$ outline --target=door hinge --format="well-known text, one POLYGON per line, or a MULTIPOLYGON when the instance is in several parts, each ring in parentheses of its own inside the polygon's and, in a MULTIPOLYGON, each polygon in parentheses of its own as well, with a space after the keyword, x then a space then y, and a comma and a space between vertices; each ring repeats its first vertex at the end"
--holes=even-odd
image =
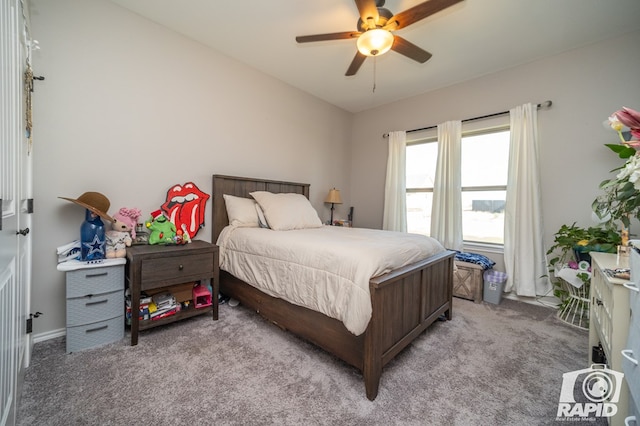
POLYGON ((26 333, 28 334, 32 333, 33 322, 33 318, 38 318, 38 317, 43 314, 40 312, 36 312, 35 314, 31 313, 26 321, 26 333))
POLYGON ((34 200, 32 199, 27 199, 27 211, 25 212, 29 213, 29 214, 34 212, 34 205, 33 207, 34 200))
POLYGON ((2 200, 0 197, 0 232, 2 229, 2 200))

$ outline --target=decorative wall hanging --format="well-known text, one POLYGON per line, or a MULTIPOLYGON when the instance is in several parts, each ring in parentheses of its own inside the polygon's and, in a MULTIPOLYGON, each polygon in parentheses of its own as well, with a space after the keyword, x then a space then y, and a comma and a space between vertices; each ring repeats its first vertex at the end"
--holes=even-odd
POLYGON ((182 185, 177 184, 168 190, 165 203, 160 208, 175 226, 177 230, 181 230, 190 238, 194 238, 199 230, 204 226, 205 212, 206 203, 210 196, 203 192, 192 182, 188 182, 182 185))

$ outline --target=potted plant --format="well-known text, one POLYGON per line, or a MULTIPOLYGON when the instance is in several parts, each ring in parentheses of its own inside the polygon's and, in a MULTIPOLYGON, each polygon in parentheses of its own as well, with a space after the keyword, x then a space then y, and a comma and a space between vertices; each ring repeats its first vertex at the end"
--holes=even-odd
POLYGON ((558 315, 564 320, 579 318, 579 324, 588 324, 588 304, 590 279, 590 267, 584 268, 579 268, 579 262, 584 261, 591 263, 590 251, 615 253, 621 241, 621 237, 615 229, 604 227, 591 227, 585 228, 576 226, 575 222, 571 225, 562 225, 554 236, 554 243, 547 252, 547 256, 553 255, 548 261, 554 296, 560 300, 558 315), (558 276, 563 273, 570 277, 581 281, 581 286, 577 288, 558 276), (567 314, 570 308, 580 312, 579 316, 567 314), (562 268, 568 268, 573 271, 568 271, 562 268))
POLYGON ((589 254, 590 251, 616 253, 617 247, 621 242, 621 238, 617 231, 608 227, 591 227, 585 228, 576 226, 575 222, 571 225, 562 225, 558 231, 554 234, 554 243, 547 252, 548 256, 553 254, 556 256, 549 259, 549 263, 552 268, 559 264, 567 264, 571 261, 579 262, 582 260, 591 261, 589 254))

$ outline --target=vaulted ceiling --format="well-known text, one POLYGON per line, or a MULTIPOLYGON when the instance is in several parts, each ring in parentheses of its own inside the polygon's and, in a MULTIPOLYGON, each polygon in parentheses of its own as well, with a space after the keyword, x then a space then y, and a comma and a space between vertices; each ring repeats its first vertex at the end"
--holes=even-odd
MULTIPOLYGON (((376 58, 367 58, 355 76, 344 76, 356 52, 356 39, 350 39, 298 44, 295 36, 356 30, 359 13, 353 0, 128 0, 110 0, 122 6, 276 78, 348 111, 357 112, 454 84, 640 29, 640 0, 466 0, 395 32, 400 36, 432 54, 433 58, 421 64, 393 51, 376 58)), ((423 0, 386 0, 384 7, 396 14, 423 2, 423 0)), ((629 54, 640 54, 640 49, 629 54)))

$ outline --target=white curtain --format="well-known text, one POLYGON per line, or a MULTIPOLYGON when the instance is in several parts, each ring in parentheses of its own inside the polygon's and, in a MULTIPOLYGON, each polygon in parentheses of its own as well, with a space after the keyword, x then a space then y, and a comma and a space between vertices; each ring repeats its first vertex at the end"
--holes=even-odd
POLYGON ((405 232, 407 231, 406 206, 406 131, 396 131, 388 133, 389 144, 386 177, 383 222, 383 229, 387 230, 405 232))
POLYGON ((551 284, 546 277, 547 272, 543 239, 543 224, 541 210, 541 196, 538 157, 537 106, 529 103, 510 110, 510 130, 511 134, 505 215, 504 256, 506 270, 508 277, 505 289, 506 293, 515 290, 516 295, 533 297, 546 294, 550 291, 551 284))
POLYGON ((461 251, 463 247, 462 226, 461 177, 461 121, 449 121, 437 126, 438 140, 438 154, 434 184, 433 200, 431 224, 431 236, 439 241, 447 248, 461 251))

